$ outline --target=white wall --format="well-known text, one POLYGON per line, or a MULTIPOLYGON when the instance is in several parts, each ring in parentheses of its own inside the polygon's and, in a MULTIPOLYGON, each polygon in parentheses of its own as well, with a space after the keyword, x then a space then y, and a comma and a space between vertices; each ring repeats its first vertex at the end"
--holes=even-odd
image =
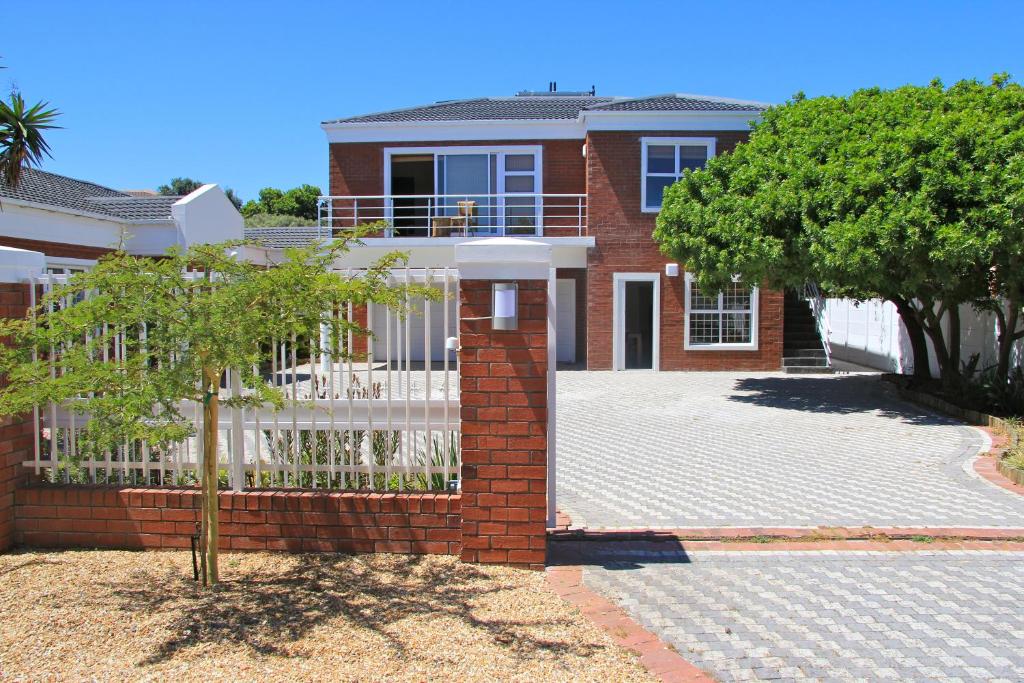
MULTIPOLYGON (((849 299, 828 299, 826 303, 829 343, 833 357, 896 373, 911 374, 914 368, 913 352, 905 329, 894 305, 889 301, 870 300, 859 303, 849 299)), ((991 313, 979 313, 967 304, 960 307, 961 329, 961 360, 967 363, 974 354, 981 356, 977 368, 982 369, 995 365, 998 355, 997 330, 995 318, 991 313)), ((1024 360, 1024 339, 1017 344, 1012 360, 1015 365, 1021 365, 1024 360)), ((929 361, 933 376, 938 376, 938 365, 929 339, 929 361)))
POLYGON ((244 222, 242 216, 220 188, 215 184, 207 184, 178 201, 172 207, 172 215, 178 225, 183 245, 221 242, 242 239, 244 222))
POLYGON ((116 247, 120 240, 124 226, 122 222, 112 218, 107 219, 26 204, 7 198, 3 198, 0 213, 0 235, 19 238, 103 248, 116 247))

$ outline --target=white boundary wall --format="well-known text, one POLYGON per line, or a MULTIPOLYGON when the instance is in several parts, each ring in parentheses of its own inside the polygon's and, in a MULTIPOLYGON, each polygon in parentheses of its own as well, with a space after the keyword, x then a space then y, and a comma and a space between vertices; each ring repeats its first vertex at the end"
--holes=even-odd
MULTIPOLYGON (((890 302, 876 299, 860 302, 849 299, 827 299, 826 308, 830 323, 829 340, 833 357, 891 372, 909 374, 914 370, 913 352, 905 329, 894 305, 890 302)), ((975 354, 980 355, 979 370, 996 364, 998 350, 996 321, 994 315, 976 312, 969 304, 960 307, 961 325, 961 359, 966 362, 975 354)), ((1016 365, 1024 363, 1024 343, 1018 342, 1012 361, 1016 365)), ((929 358, 933 376, 938 376, 938 366, 929 340, 929 358)))

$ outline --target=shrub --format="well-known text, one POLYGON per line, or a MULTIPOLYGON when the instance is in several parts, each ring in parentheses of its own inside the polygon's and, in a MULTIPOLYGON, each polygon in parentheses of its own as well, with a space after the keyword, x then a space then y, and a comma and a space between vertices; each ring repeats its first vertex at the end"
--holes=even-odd
POLYGON ((317 225, 317 221, 312 219, 305 218, 298 216, 283 214, 257 213, 244 217, 244 226, 256 228, 263 227, 290 227, 313 226, 317 225))

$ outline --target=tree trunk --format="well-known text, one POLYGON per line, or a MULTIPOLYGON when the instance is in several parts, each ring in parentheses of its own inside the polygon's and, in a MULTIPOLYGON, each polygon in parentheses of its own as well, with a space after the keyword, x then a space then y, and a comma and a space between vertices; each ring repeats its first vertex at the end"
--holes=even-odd
POLYGON ((1017 336, 1017 328, 1021 308, 1019 302, 1011 299, 1008 303, 1009 307, 1005 314, 1001 312, 997 313, 998 333, 998 347, 997 377, 1004 383, 1008 380, 1010 364, 1010 359, 1017 336))
POLYGON ((914 360, 914 377, 918 379, 930 379, 931 375, 927 341, 916 312, 908 301, 893 299, 895 305, 907 332, 911 344, 914 360))
POLYGON ((218 434, 217 428, 219 409, 219 373, 208 369, 203 370, 206 388, 203 409, 203 458, 202 499, 204 528, 202 530, 205 554, 206 582, 209 586, 215 585, 219 580, 218 563, 219 513, 217 444, 218 434))

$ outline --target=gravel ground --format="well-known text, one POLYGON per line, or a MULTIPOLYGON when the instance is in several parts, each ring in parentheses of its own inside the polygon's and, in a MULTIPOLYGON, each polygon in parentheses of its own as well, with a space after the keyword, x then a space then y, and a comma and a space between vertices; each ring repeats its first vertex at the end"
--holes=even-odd
POLYGON ((543 573, 463 564, 451 557, 237 554, 222 557, 222 584, 214 591, 202 590, 191 581, 190 555, 185 552, 57 551, 0 554, 0 680, 191 680, 272 681, 321 680, 344 681, 419 681, 445 679, 476 681, 651 681, 634 655, 614 645, 610 638, 546 588, 543 573))

